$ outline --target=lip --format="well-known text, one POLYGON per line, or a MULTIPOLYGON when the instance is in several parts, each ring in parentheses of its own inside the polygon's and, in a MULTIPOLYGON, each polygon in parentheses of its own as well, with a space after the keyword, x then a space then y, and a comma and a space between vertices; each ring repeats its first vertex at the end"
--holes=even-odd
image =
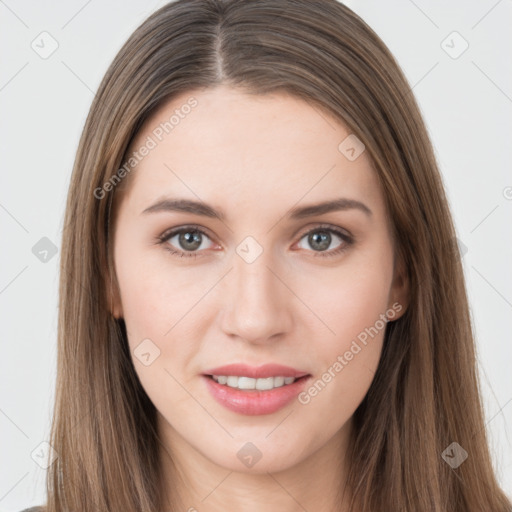
POLYGON ((239 376, 244 376, 254 378, 265 378, 278 376, 299 378, 308 375, 308 372, 301 371, 290 367, 278 364, 267 364, 257 367, 249 366, 244 364, 236 363, 214 368, 203 372, 203 375, 211 376, 212 375, 239 376))
POLYGON ((268 364, 258 367, 252 367, 241 364, 231 364, 207 370, 201 377, 212 397, 220 404, 232 412, 251 416, 271 414, 283 408, 292 402, 303 389, 312 376, 307 373, 290 367, 274 364, 268 364), (245 376, 255 378, 263 378, 279 376, 290 377, 295 377, 297 380, 291 384, 268 390, 242 390, 220 384, 211 378, 211 375, 245 376))

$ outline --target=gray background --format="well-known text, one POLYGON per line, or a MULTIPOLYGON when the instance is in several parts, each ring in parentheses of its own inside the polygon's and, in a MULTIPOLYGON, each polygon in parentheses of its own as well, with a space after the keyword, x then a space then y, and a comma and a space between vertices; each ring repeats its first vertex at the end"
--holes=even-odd
MULTIPOLYGON (((64 207, 74 155, 91 100, 108 65, 129 35, 149 14, 166 2, 76 0, 52 2, 51 8, 44 2, 0 0, 1 27, 0 40, 4 49, 0 77, 2 184, 0 191, 0 220, 2 228, 0 295, 2 340, 0 414, 1 440, 0 511, 18 511, 27 506, 43 503, 45 470, 39 465, 49 433, 55 375, 58 265, 64 207), (45 59, 39 54, 50 50, 54 39, 59 47, 45 59)), ((500 481, 508 494, 512 495, 512 380, 511 376, 512 348, 510 336, 512 324, 512 248, 510 227, 512 218, 512 183, 510 144, 512 117, 512 63, 510 59, 512 5, 510 0, 433 2, 404 0, 377 2, 355 0, 348 3, 385 41, 403 68, 421 107, 435 148, 455 220, 464 263, 478 345, 478 353, 491 447, 500 481)))

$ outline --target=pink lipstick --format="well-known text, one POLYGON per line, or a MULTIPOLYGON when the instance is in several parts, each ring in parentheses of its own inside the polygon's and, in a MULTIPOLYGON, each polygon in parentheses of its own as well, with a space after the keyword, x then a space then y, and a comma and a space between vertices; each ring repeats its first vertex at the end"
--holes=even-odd
POLYGON ((239 414, 252 415, 261 415, 274 413, 289 404, 304 388, 311 375, 306 372, 286 366, 275 364, 268 364, 257 367, 248 366, 243 364, 231 364, 204 371, 202 376, 209 392, 216 401, 228 409, 239 414))

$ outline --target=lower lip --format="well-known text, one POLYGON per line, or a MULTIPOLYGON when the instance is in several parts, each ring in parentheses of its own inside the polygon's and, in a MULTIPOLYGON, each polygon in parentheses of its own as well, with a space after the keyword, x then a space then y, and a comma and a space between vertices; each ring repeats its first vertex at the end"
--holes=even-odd
POLYGON ((291 384, 268 390, 248 390, 246 391, 220 384, 208 376, 202 375, 205 381, 208 389, 215 400, 228 409, 239 414, 252 415, 262 415, 274 413, 289 404, 303 389, 310 376, 303 377, 295 381, 291 384))

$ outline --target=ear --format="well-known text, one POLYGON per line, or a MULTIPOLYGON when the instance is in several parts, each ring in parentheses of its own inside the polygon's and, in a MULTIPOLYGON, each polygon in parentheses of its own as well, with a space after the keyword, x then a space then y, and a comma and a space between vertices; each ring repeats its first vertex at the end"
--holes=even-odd
POLYGON ((110 311, 114 318, 119 319, 123 317, 122 303, 121 301, 120 292, 116 277, 109 276, 108 292, 107 292, 109 307, 110 311))
POLYGON ((402 316, 406 311, 409 305, 410 299, 410 284, 407 271, 404 260, 400 255, 395 260, 394 273, 389 296, 388 309, 394 312, 394 316, 389 316, 390 321, 396 320, 402 316))

